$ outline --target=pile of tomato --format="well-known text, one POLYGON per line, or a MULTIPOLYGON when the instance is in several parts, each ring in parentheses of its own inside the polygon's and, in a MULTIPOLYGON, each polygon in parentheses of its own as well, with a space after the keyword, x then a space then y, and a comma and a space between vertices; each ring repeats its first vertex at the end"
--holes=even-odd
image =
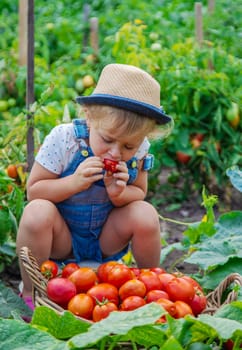
MULTIPOLYGON (((52 261, 45 261, 41 266, 41 272, 48 278, 47 287, 47 295, 49 299, 78 316, 91 321, 96 322, 107 317, 113 311, 131 311, 151 302, 159 303, 173 318, 181 318, 188 314, 196 316, 202 312, 206 306, 206 297, 199 283, 194 279, 189 276, 177 273, 169 273, 159 267, 146 269, 141 269, 134 267, 128 267, 127 265, 114 261, 110 261, 102 264, 95 270, 89 267, 81 267, 75 263, 70 263, 66 265, 59 271, 56 263, 52 261)), ((166 317, 162 316, 156 323, 161 323, 166 322, 166 317)))

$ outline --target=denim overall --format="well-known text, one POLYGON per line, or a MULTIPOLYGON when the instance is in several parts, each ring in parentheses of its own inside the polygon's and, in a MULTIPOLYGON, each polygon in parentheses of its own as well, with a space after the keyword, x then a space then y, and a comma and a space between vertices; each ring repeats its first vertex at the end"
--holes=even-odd
MULTIPOLYGON (((57 208, 67 224, 71 232, 72 238, 73 253, 76 261, 79 263, 84 260, 93 260, 101 263, 110 260, 118 260, 128 251, 128 245, 123 251, 104 259, 99 244, 99 237, 104 224, 113 206, 108 196, 102 179, 87 189, 74 195, 66 200, 57 204, 57 208)), ((85 139, 88 140, 89 134, 85 121, 81 119, 74 119, 73 122, 76 142, 79 142, 79 152, 76 153, 73 160, 66 170, 59 177, 64 177, 74 173, 79 164, 88 157, 93 155, 91 148, 86 144, 85 139)), ((126 163, 128 168, 129 176, 129 184, 133 182, 136 178, 138 173, 137 162, 137 158, 134 157, 126 163)))

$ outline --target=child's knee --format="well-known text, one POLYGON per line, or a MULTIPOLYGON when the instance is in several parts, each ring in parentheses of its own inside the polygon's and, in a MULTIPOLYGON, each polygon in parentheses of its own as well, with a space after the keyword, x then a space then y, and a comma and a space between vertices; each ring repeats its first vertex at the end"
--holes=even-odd
POLYGON ((160 225, 159 220, 158 214, 156 210, 150 203, 144 201, 140 201, 138 202, 134 202, 134 220, 139 227, 140 228, 145 228, 151 231, 154 231, 159 230, 160 225))
POLYGON ((50 201, 40 199, 36 199, 27 204, 27 205, 24 210, 21 220, 20 225, 33 229, 37 227, 42 227, 43 223, 47 224, 51 221, 53 216, 56 209, 53 203, 49 202, 50 201))

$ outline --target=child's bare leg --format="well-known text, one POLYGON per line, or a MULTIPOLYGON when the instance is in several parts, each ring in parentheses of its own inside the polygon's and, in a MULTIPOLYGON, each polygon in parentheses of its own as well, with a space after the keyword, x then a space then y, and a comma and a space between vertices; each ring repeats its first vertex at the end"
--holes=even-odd
MULTIPOLYGON (((26 207, 21 218, 17 238, 17 254, 19 254, 21 247, 26 246, 29 248, 39 264, 51 257, 56 258, 64 258, 70 254, 72 248, 71 245, 71 239, 69 231, 65 223, 54 204, 46 200, 37 199, 30 202, 26 207)), ((19 260, 21 276, 23 281, 23 296, 31 295, 32 291, 32 284, 21 262, 19 260)))
POLYGON ((153 206, 144 201, 135 201, 123 207, 113 209, 103 229, 100 239, 100 244, 104 255, 108 256, 118 252, 123 248, 131 241, 133 255, 138 267, 145 268, 159 266, 160 262, 161 243, 160 232, 160 225, 158 215, 153 206))

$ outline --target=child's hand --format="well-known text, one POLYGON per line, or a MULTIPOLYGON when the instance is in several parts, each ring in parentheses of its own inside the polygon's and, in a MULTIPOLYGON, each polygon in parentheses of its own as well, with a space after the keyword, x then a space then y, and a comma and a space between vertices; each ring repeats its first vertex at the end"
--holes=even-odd
POLYGON ((129 178, 128 170, 127 166, 125 162, 120 162, 116 165, 115 172, 107 171, 106 172, 104 176, 104 181, 108 194, 110 198, 115 197, 121 194, 127 185, 127 182, 129 178))
POLYGON ((80 191, 88 189, 94 182, 99 180, 103 178, 103 163, 101 159, 101 158, 93 156, 94 157, 89 157, 82 162, 77 168, 73 175, 74 176, 74 180, 78 190, 80 191))

